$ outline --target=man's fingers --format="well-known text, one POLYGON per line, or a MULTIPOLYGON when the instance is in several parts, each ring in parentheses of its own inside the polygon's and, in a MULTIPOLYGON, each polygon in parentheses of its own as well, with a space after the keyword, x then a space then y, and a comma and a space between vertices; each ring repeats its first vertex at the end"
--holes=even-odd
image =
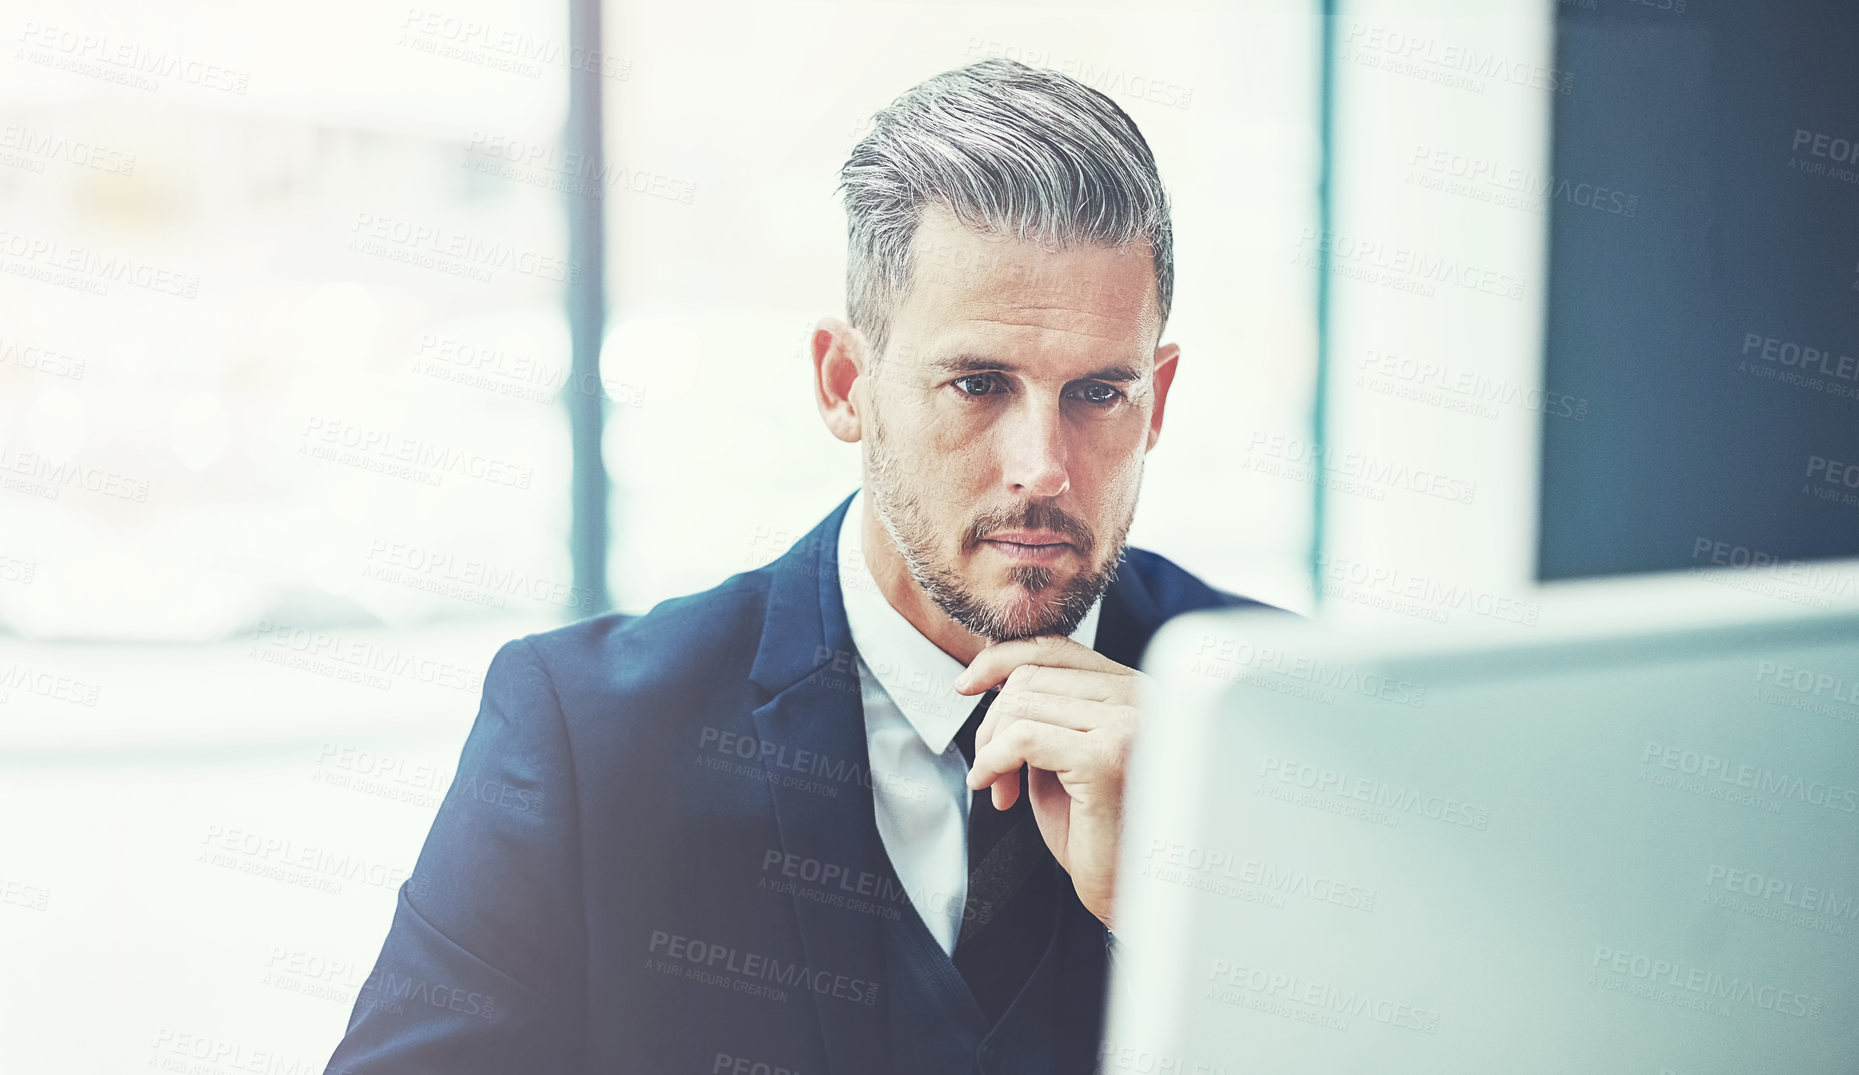
MULTIPOLYGON (((1022 764, 1059 773, 1093 773, 1104 752, 1081 731, 1032 720, 1020 720, 1009 725, 985 746, 979 746, 968 779, 968 788, 975 790, 992 785, 1003 776, 1017 774, 1022 764)), ((1019 780, 1011 781, 1008 805, 1017 797, 1019 780)), ((997 793, 996 805, 1001 806, 997 793)))
POLYGON ((1003 683, 1016 667, 1027 664, 1130 675, 1132 670, 1067 637, 1049 635, 992 644, 979 653, 956 683, 958 694, 975 694, 1003 683))
POLYGON ((1092 700, 1037 691, 1006 690, 995 699, 977 730, 975 741, 977 752, 1006 727, 1017 721, 1032 720, 1078 731, 1090 731, 1113 719, 1121 710, 1092 700))
POLYGON ((1059 666, 1023 664, 1011 670, 1004 682, 1003 691, 1012 692, 1022 690, 1108 702, 1119 703, 1132 699, 1131 675, 1127 671, 1116 673, 1059 666))

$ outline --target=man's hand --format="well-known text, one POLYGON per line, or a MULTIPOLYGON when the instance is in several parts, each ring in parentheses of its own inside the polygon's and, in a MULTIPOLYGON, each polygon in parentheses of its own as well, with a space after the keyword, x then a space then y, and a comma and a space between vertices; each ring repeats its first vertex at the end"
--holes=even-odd
POLYGON ((1001 689, 977 731, 975 757, 967 784, 973 790, 989 786, 996 809, 1010 808, 1020 795, 1019 768, 1029 766, 1031 805, 1041 833, 1058 863, 1069 873, 1082 904, 1111 929, 1126 767, 1140 716, 1136 705, 1141 672, 1121 665, 1067 637, 1045 636, 993 644, 980 652, 955 685, 958 693, 974 696, 999 685, 1001 689))

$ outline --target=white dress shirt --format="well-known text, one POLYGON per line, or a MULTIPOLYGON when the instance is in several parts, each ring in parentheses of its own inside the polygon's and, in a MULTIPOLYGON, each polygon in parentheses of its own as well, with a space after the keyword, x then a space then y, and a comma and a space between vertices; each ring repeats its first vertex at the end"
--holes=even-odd
MULTIPOLYGON (((863 493, 861 489, 849 505, 838 538, 839 580, 858 667, 877 824, 886 852, 908 897, 945 952, 953 954, 967 895, 966 827, 971 794, 966 785, 968 764, 952 740, 982 697, 958 695, 952 685, 966 667, 918 631, 883 595, 862 553, 863 493)), ((1094 648, 1101 599, 1090 609, 1070 638, 1094 648)))

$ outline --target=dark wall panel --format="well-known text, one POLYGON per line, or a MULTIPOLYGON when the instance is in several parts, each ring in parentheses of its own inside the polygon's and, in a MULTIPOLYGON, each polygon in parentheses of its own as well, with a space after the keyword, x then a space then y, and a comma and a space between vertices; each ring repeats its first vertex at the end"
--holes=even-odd
POLYGON ((1821 0, 1596 0, 1558 4, 1556 68, 1573 73, 1574 91, 1556 99, 1545 387, 1591 403, 1582 422, 1545 422, 1538 567, 1543 580, 1675 569, 1770 556, 1779 560, 1859 556, 1859 3, 1821 0))

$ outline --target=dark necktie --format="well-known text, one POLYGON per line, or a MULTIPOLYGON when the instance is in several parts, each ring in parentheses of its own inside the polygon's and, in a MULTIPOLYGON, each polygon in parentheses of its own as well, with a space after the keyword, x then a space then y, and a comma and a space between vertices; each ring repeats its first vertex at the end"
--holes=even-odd
MULTIPOLYGON (((1031 807, 1029 773, 1021 767, 1021 796, 1009 810, 995 810, 989 788, 972 793, 967 833, 968 863, 968 894, 952 959, 991 1026, 996 1023, 1030 976, 1048 944, 1055 921, 1058 867, 1039 832, 1031 807)), ((972 768, 976 733, 998 690, 986 692, 956 736, 954 741, 972 768)))

